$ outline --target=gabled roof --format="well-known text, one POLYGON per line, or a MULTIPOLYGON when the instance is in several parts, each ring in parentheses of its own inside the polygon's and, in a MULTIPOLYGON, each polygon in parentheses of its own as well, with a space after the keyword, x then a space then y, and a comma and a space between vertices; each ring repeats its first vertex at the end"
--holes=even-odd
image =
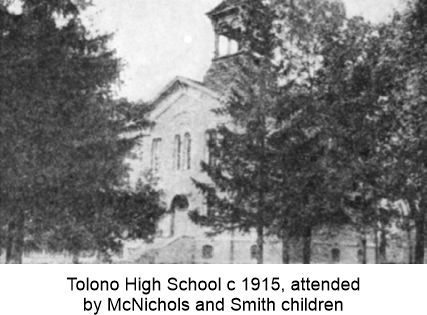
POLYGON ((225 0, 220 3, 220 4, 206 14, 210 17, 232 8, 236 7, 240 4, 246 1, 242 0, 225 0))
POLYGON ((161 91, 150 103, 154 108, 160 102, 175 91, 181 87, 187 87, 195 89, 200 91, 205 94, 209 95, 214 98, 220 99, 220 95, 211 89, 207 87, 202 83, 185 77, 177 76, 164 87, 161 91))

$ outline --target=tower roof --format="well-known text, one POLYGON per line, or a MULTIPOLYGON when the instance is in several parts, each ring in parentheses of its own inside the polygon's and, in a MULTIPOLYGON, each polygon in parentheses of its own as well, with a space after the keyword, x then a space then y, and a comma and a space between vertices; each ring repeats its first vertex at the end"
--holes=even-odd
POLYGON ((244 0, 224 0, 217 6, 212 10, 207 13, 208 16, 211 17, 215 15, 219 14, 223 12, 236 7, 246 1, 244 0))

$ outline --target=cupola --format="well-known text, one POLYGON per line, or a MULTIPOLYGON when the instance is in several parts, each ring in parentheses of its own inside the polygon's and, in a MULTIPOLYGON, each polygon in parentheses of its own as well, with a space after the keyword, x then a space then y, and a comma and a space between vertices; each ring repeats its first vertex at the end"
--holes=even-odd
POLYGON ((211 21, 214 29, 215 37, 215 43, 214 58, 219 58, 234 55, 243 49, 242 37, 243 25, 244 25, 242 17, 243 16, 244 2, 243 0, 225 0, 207 14, 211 21))

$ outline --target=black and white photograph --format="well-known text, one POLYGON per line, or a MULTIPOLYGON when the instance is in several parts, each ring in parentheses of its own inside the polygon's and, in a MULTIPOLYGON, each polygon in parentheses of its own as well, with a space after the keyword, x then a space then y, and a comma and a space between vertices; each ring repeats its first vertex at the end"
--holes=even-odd
POLYGON ((0 0, 0 264, 426 264, 427 210, 427 0, 0 0))

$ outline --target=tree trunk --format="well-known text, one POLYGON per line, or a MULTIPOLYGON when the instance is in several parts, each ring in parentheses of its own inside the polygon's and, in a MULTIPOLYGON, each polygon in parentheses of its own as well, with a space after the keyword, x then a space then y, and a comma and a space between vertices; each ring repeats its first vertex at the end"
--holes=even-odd
POLYGON ((425 242, 425 210, 427 206, 426 201, 422 200, 418 209, 413 209, 415 212, 414 218, 415 220, 415 245, 414 264, 424 264, 424 258, 425 252, 424 254, 425 242))
POLYGON ((374 230, 374 234, 375 252, 375 264, 380 264, 380 256, 379 243, 378 230, 376 226, 375 226, 374 230))
POLYGON ((234 236, 235 238, 234 233, 235 235, 234 229, 231 232, 230 249, 230 264, 234 264, 234 259, 235 245, 234 236))
POLYGON ((311 227, 306 227, 304 231, 303 240, 303 264, 310 264, 311 262, 311 247, 312 235, 312 231, 311 227))
POLYGON ((385 228, 386 227, 381 227, 380 231, 379 254, 379 263, 381 264, 383 264, 387 263, 387 253, 386 255, 387 247, 387 232, 385 228))
POLYGON ((364 230, 361 234, 361 238, 362 260, 362 264, 367 264, 367 240, 366 233, 364 230))
POLYGON ((25 225, 24 210, 17 210, 16 215, 13 221, 11 221, 8 225, 6 251, 6 264, 22 264, 23 260, 24 244, 24 223, 25 225))
POLYGON ((79 251, 73 251, 72 256, 72 263, 75 264, 80 264, 79 258, 80 254, 79 251))
POLYGON ((264 237, 263 233, 264 233, 263 229, 263 225, 260 223, 257 228, 257 264, 263 264, 264 260, 264 237))
POLYGON ((290 262, 290 242, 289 233, 286 233, 288 232, 284 230, 282 233, 282 263, 285 264, 289 264, 290 262))
POLYGON ((170 230, 169 233, 170 237, 173 237, 175 234, 175 225, 176 217, 176 213, 175 209, 173 209, 170 215, 170 228, 169 226, 170 230))
POLYGON ((13 246, 14 240, 15 222, 11 221, 12 222, 9 222, 7 226, 6 245, 6 255, 5 259, 6 264, 12 263, 11 262, 12 258, 13 246))
POLYGON ((409 264, 413 264, 414 263, 413 254, 413 242, 411 234, 411 230, 410 227, 408 227, 406 233, 407 233, 408 251, 408 262, 409 264))

